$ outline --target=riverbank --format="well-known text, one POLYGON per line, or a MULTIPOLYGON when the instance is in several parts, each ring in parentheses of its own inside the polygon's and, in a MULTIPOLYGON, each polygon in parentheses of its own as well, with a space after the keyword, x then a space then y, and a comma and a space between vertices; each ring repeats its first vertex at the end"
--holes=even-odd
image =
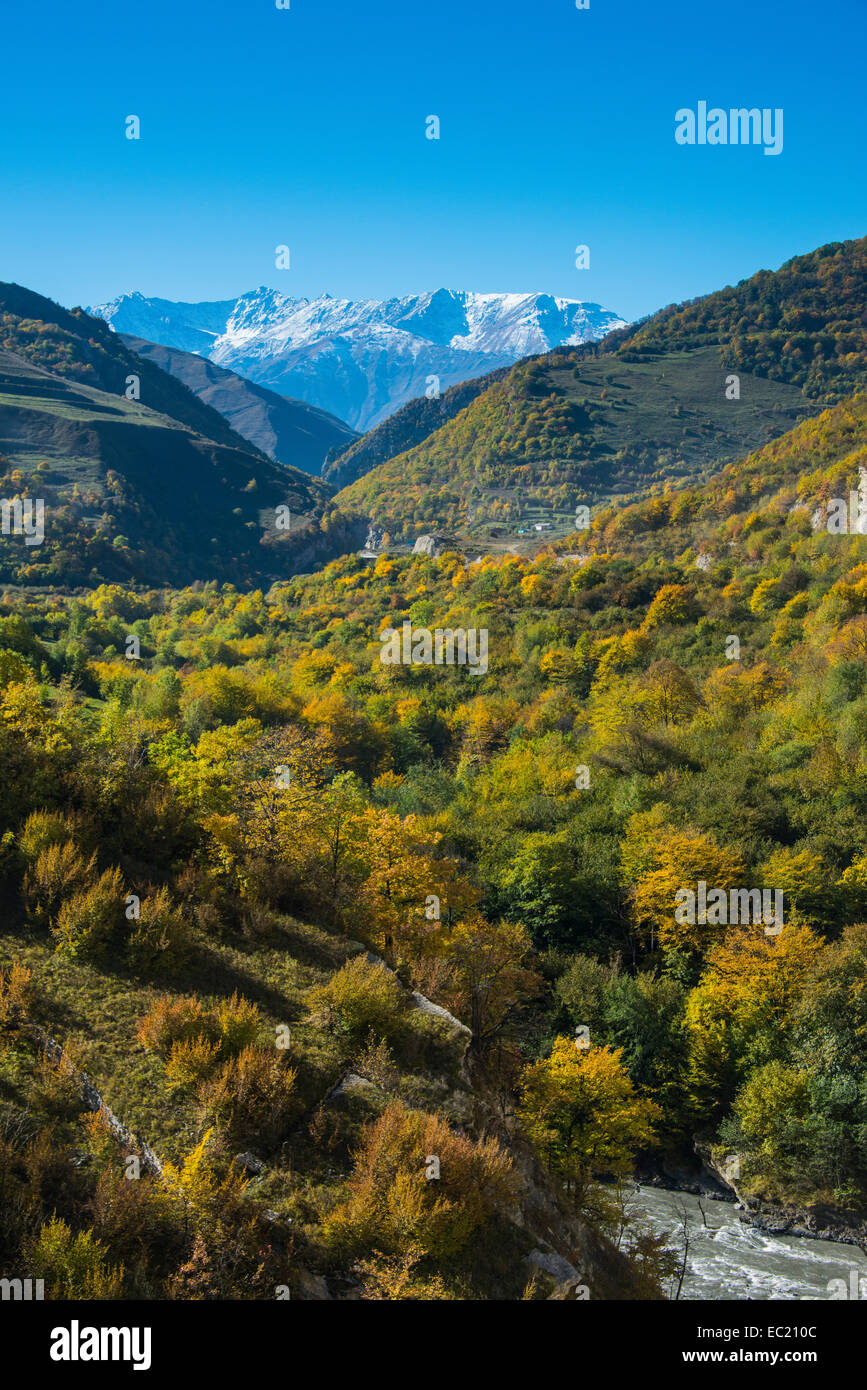
POLYGON ((835 1300, 841 1297, 840 1289, 867 1288, 867 1254, 851 1244, 801 1233, 768 1231, 744 1220, 730 1194, 728 1199, 642 1183, 628 1201, 629 1210, 659 1234, 667 1235, 670 1246, 686 1255, 682 1283, 678 1274, 667 1291, 668 1298, 689 1301, 835 1300))
POLYGON ((739 1191, 735 1183, 728 1180, 716 1165, 708 1145, 696 1142, 696 1163, 692 1166, 665 1159, 647 1159, 637 1167, 635 1176, 640 1185, 727 1203, 734 1208, 741 1223, 771 1235, 784 1235, 859 1247, 867 1247, 867 1221, 856 1213, 828 1204, 807 1207, 752 1198, 739 1191))

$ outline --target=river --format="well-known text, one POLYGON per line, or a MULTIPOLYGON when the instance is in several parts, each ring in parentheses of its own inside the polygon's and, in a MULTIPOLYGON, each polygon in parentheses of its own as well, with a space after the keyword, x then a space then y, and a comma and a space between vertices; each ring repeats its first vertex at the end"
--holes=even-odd
MULTIPOLYGON (((867 1257, 858 1247, 829 1241, 766 1233, 741 1223, 734 1204, 656 1187, 640 1186, 628 1203, 635 1215, 641 1215, 656 1232, 671 1232, 673 1246, 682 1250, 681 1221, 685 1210, 690 1244, 687 1269, 680 1295, 683 1300, 830 1300, 829 1280, 842 1279, 849 1291, 853 1270, 857 1280, 867 1279, 867 1257)), ((862 1298, 867 1294, 867 1282, 862 1287, 862 1298)))

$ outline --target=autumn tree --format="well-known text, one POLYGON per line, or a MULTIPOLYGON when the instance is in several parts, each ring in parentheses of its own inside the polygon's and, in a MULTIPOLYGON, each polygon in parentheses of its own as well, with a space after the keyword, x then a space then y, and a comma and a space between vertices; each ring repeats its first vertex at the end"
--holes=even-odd
POLYGON ((595 1173, 625 1176, 631 1172, 636 1152, 653 1144, 663 1114, 657 1104, 638 1095, 622 1063, 622 1050, 591 1044, 588 1049, 579 1047, 575 1040, 558 1036, 549 1056, 529 1065, 523 1074, 518 1116, 529 1139, 550 1168, 582 1199, 595 1173))
POLYGON ((761 926, 742 926, 730 929, 724 940, 712 949, 703 976, 687 998, 685 1019, 688 1053, 688 1084, 693 1103, 707 1115, 732 1098, 733 1091, 751 1067, 782 1056, 793 1025, 793 1010, 821 950, 821 942, 808 926, 786 925, 778 936, 768 937, 761 926))
POLYGON ((708 890, 739 888, 744 885, 746 870, 738 852, 719 845, 709 836, 695 829, 680 830, 667 821, 664 810, 658 807, 649 813, 640 813, 632 817, 627 826, 622 848, 621 875, 630 897, 632 921, 637 932, 652 945, 658 941, 663 948, 701 951, 722 935, 724 922, 718 923, 710 910, 704 923, 698 920, 699 912, 678 911, 678 893, 686 889, 696 894, 698 881, 705 881, 708 890), (690 915, 694 920, 677 920, 690 915))
POLYGON ((453 971, 450 1001, 460 1017, 467 1019, 471 1029, 473 1050, 482 1054, 501 1031, 512 1014, 540 988, 541 981, 530 964, 531 943, 529 935, 522 925, 505 921, 490 924, 477 911, 467 914, 450 935, 445 949, 453 971))
POLYGON ((379 1118, 367 1126, 357 1150, 347 1197, 330 1213, 324 1224, 325 1239, 333 1248, 367 1255, 373 1250, 397 1256, 408 1251, 437 1261, 456 1255, 481 1229, 514 1202, 514 1182, 510 1161, 493 1138, 475 1141, 452 1130, 442 1118, 391 1102, 379 1118))

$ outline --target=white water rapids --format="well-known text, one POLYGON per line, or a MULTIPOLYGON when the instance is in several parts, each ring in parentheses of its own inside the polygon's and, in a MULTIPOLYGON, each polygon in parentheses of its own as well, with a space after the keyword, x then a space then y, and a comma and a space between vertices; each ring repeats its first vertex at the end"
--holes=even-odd
MULTIPOLYGON (((670 1233, 670 1244, 682 1251, 682 1218, 685 1211, 690 1245, 686 1273, 680 1295, 681 1300, 830 1300, 829 1280, 844 1280, 847 1290, 860 1280, 867 1279, 867 1257, 858 1246, 764 1232, 741 1223, 734 1204, 655 1187, 641 1186, 629 1202, 630 1209, 656 1231, 670 1233)), ((668 1296, 675 1297, 676 1281, 668 1296)))

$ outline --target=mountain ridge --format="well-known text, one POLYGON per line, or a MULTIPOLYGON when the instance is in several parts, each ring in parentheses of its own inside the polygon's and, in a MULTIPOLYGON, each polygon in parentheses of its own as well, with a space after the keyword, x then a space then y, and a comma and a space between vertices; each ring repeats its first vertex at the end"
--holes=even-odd
POLYGON ((120 338, 130 349, 182 382, 204 403, 219 413, 239 435, 274 460, 319 477, 327 455, 350 447, 359 437, 351 427, 329 413, 309 404, 280 395, 256 384, 198 354, 167 347, 122 333, 120 338))
POLYGON ((299 470, 273 461, 231 429, 223 416, 154 364, 135 355, 118 336, 80 311, 71 313, 18 285, 0 285, 0 496, 43 501, 45 513, 44 538, 32 546, 14 529, 0 536, 0 581, 37 587, 124 582, 161 584, 213 579, 255 582, 308 564, 324 549, 339 543, 339 522, 331 539, 327 533, 330 486, 299 470))
POLYGON ((595 303, 536 293, 486 293, 441 289, 382 301, 337 299, 325 293, 314 299, 295 299, 262 285, 231 300, 192 303, 149 298, 137 291, 91 307, 88 312, 103 319, 115 331, 200 355, 278 393, 310 403, 363 430, 374 427, 410 399, 447 388, 563 343, 579 344, 626 325, 623 318, 595 303))
POLYGON ((569 513, 575 506, 627 500, 678 481, 693 481, 781 435, 805 417, 867 385, 867 323, 862 309, 867 289, 867 238, 824 246, 702 298, 667 307, 642 322, 613 332, 601 341, 553 351, 518 364, 422 441, 408 438, 408 447, 342 488, 337 505, 362 511, 393 540, 406 541, 425 531, 465 532, 474 524, 473 544, 482 538, 481 521, 518 537, 534 524, 569 531, 569 513))

